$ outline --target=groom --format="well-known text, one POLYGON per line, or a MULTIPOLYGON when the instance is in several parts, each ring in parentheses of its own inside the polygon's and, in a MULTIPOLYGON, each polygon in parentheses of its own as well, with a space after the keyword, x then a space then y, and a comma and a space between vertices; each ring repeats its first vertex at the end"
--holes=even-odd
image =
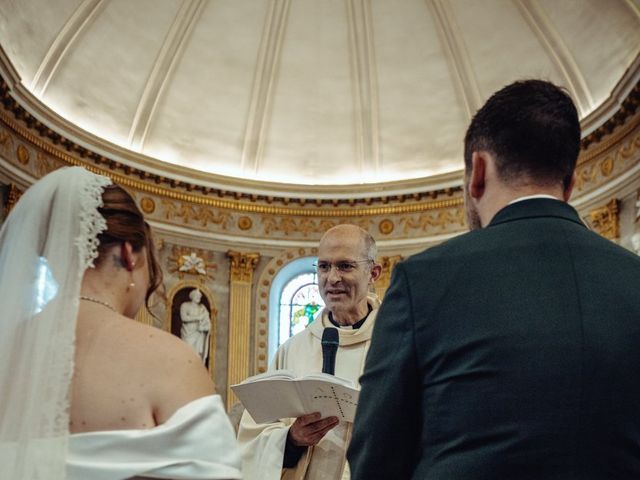
POLYGON ((615 480, 640 478, 640 258, 588 230, 568 202, 575 180, 574 172, 580 144, 580 127, 577 112, 568 94, 548 82, 531 80, 513 83, 494 94, 475 115, 465 137, 465 201, 470 232, 417 255, 397 266, 380 311, 361 383, 362 390, 348 457, 353 479, 488 480, 502 479, 615 480))

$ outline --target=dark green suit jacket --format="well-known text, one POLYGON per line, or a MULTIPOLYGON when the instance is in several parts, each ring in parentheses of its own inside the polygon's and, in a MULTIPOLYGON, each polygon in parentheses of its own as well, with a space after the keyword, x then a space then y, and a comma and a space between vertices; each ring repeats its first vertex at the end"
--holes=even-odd
POLYGON ((526 479, 545 480, 640 479, 640 258, 585 228, 572 206, 551 199, 535 199, 518 202, 499 211, 487 228, 457 237, 398 264, 380 310, 361 383, 362 390, 348 457, 354 479, 503 480, 526 479))

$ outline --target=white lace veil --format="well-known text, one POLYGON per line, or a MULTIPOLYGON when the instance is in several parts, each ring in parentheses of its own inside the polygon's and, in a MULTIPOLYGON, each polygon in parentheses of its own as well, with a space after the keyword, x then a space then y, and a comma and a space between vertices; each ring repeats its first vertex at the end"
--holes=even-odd
POLYGON ((59 169, 44 177, 26 191, 4 223, 0 234, 0 478, 13 480, 40 479, 53 480, 64 479, 68 435, 70 383, 73 371, 75 328, 81 282, 85 269, 92 265, 97 255, 97 235, 106 228, 106 222, 96 209, 102 205, 102 191, 111 181, 106 177, 95 175, 80 167, 59 169))

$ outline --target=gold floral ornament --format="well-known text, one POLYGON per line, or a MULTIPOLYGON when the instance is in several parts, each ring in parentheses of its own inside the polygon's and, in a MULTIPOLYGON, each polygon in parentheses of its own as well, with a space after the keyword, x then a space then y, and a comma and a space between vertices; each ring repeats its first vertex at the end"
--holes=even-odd
POLYGON ((146 214, 152 214, 155 210, 155 203, 153 199, 149 197, 143 197, 141 200, 140 204, 142 211, 146 214))
POLYGON ((249 217, 245 216, 241 216, 238 220, 237 224, 239 229, 242 230, 249 230, 252 226, 252 221, 249 217))
POLYGON ((379 230, 383 235, 387 235, 393 232, 394 228, 394 222, 389 219, 385 219, 380 222, 379 226, 379 230))

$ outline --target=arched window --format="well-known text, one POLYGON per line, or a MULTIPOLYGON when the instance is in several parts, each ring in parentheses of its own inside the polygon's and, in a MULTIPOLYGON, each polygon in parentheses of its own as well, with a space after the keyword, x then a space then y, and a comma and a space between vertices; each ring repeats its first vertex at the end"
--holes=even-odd
POLYGON ((270 363, 278 347, 290 337, 303 330, 312 321, 324 304, 319 294, 317 282, 317 277, 313 264, 315 257, 303 257, 295 260, 286 265, 273 279, 270 295, 269 356, 270 363))
POLYGON ((317 279, 317 274, 315 273, 302 273, 293 278, 287 283, 283 289, 280 300, 279 329, 279 344, 283 343, 290 337, 303 330, 314 320, 316 313, 325 305, 319 293, 317 279))

